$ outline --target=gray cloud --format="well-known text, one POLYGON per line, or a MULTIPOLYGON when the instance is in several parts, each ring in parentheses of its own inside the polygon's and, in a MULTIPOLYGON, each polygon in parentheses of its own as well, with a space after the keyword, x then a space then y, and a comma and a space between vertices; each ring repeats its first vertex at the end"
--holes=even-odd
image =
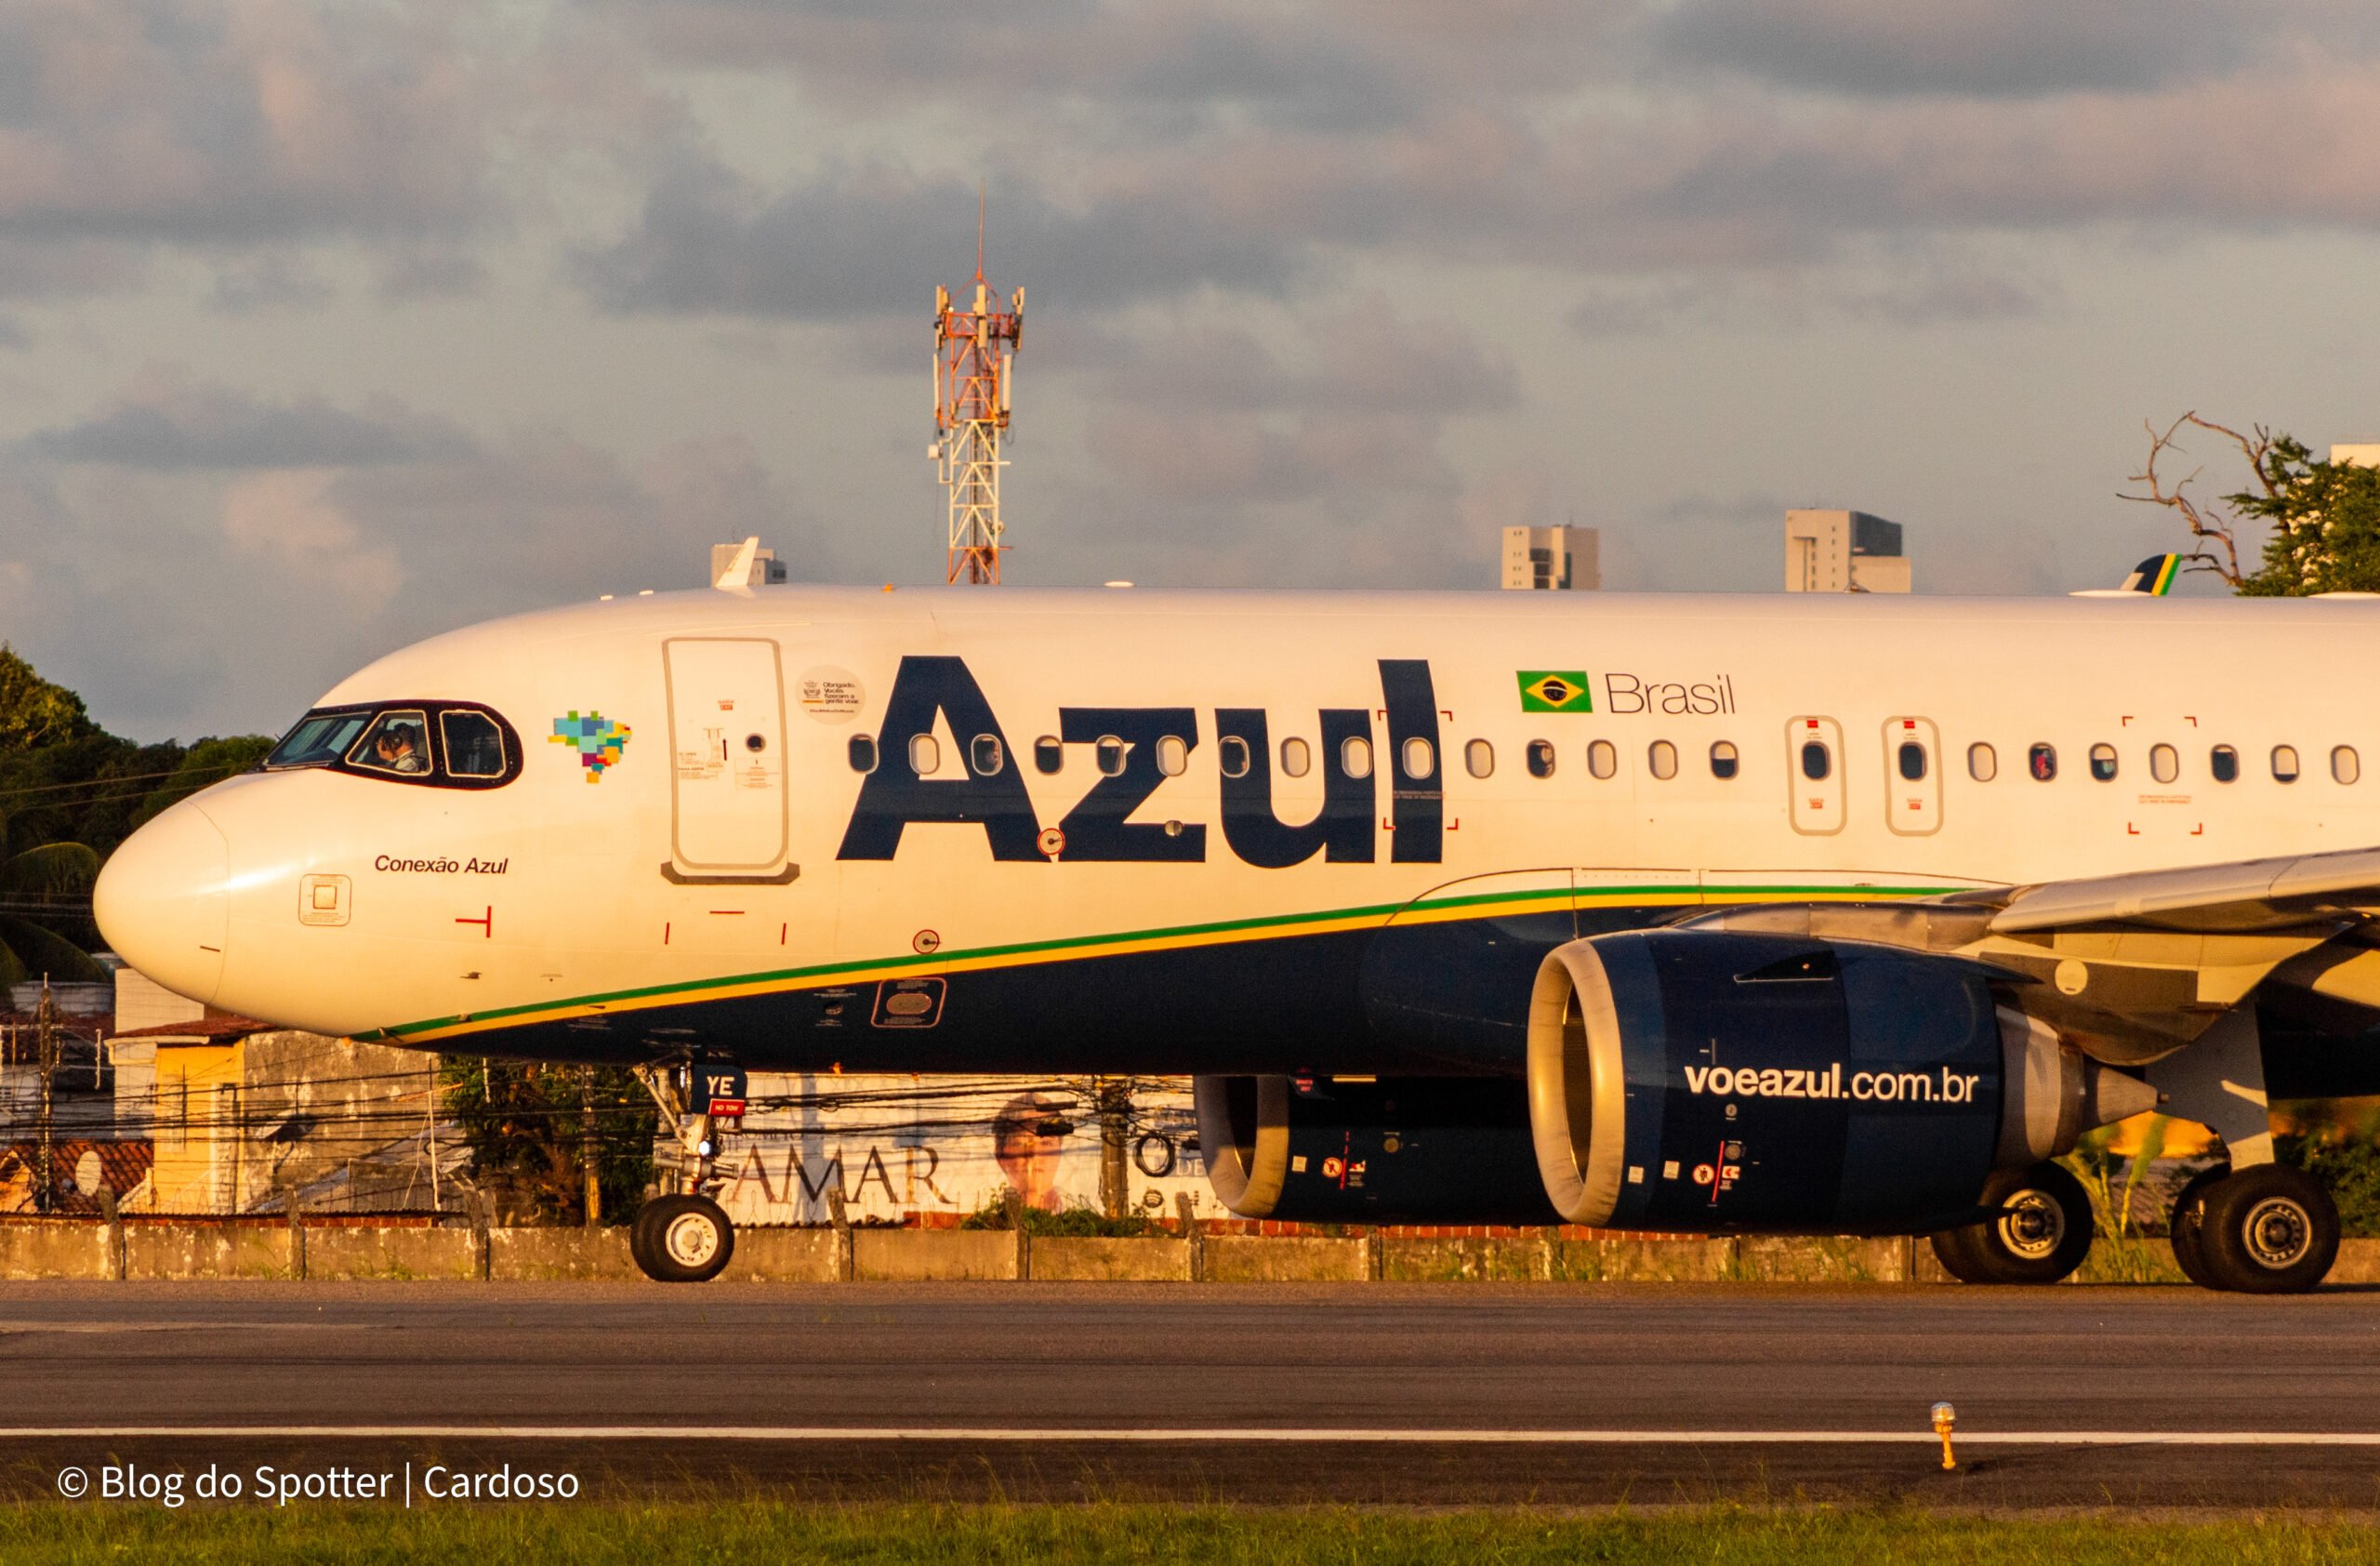
POLYGON ((390 231, 466 221, 483 210, 487 134, 503 103, 489 78, 495 60, 470 50, 456 7, 435 4, 402 11, 300 6, 293 0, 148 0, 148 4, 16 7, 0 16, 0 59, 13 61, 1 97, 10 134, 0 144, 0 212, 18 233, 61 237, 247 239, 330 229, 390 231))
POLYGON ((2082 6, 2057 0, 2003 0, 1991 5, 1915 5, 1884 0, 1687 0, 1654 24, 1658 47, 1673 61, 1723 67, 1801 88, 1858 96, 1917 93, 2021 98, 2082 90, 2137 90, 2227 72, 2263 55, 2291 7, 2232 0, 2100 0, 2082 6))
MULTIPOLYGON (((164 437, 176 459, 159 460, 146 417, 95 419, 73 452, 129 460, 73 461, 41 445, 0 455, 0 614, 20 651, 86 695, 100 721, 135 735, 277 728, 344 674, 390 650, 458 625, 605 592, 697 586, 710 543, 759 532, 805 577, 826 574, 832 564, 746 444, 731 436, 676 443, 630 462, 548 431, 464 445, 408 438, 391 408, 375 422, 304 398, 279 409, 218 389, 181 399, 249 411, 222 424, 164 437)), ((120 408, 155 413, 154 397, 120 408)))
POLYGON ((152 373, 107 410, 82 423, 33 432, 22 443, 29 455, 57 462, 157 470, 318 468, 455 461, 471 454, 475 444, 463 431, 443 421, 420 416, 389 399, 379 399, 365 415, 345 411, 316 396, 274 405, 221 386, 189 385, 168 373, 152 373))
MULTIPOLYGON (((633 232, 612 246, 581 255, 577 275, 613 311, 721 312, 828 319, 919 311, 930 304, 934 285, 962 282, 972 257, 977 191, 950 179, 922 179, 881 168, 831 178, 767 198, 714 164, 689 161, 658 180, 633 232)), ((1092 311, 1203 285, 1269 292, 1285 287, 1299 264, 1292 243, 1246 227, 1217 227, 1193 206, 1160 193, 1116 193, 1064 207, 1037 191, 997 180, 989 196, 995 215, 988 270, 995 278, 1031 278, 1029 299, 1071 311, 1092 311)))

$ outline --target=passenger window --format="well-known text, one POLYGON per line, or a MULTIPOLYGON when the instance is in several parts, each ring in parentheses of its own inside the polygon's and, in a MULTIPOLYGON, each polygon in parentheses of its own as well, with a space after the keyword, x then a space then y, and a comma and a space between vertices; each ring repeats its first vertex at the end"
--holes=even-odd
POLYGON ((2210 754, 2210 771, 2215 781, 2227 784, 2234 782, 2239 775, 2239 757, 2236 749, 2228 745, 2218 745, 2212 748, 2210 754))
POLYGON ((1250 748, 1243 737, 1226 735, 1218 744, 1220 769, 1223 776, 1234 778, 1243 777, 1248 775, 1251 765, 1250 748))
MULTIPOLYGON (((1617 750, 1609 741, 1597 739, 1589 745, 1587 754, 1588 768, 1591 776, 1597 780, 1608 780, 1617 774, 1617 750)), ((1537 776, 1548 776, 1552 772, 1550 752, 1546 771, 1537 776)))
POLYGON ((2089 771, 2095 780, 2102 782, 2114 781, 2118 773, 2118 759, 2116 750, 2109 744, 2100 743, 2092 746, 2088 753, 2089 771))
POLYGON ((1967 753, 1967 763, 1971 778, 1979 782, 1990 782, 1996 777, 1996 752, 1990 743, 1977 742, 1970 745, 1967 753))
POLYGON ((1435 748, 1428 738, 1416 737, 1406 739, 1401 748, 1401 763, 1406 777, 1412 780, 1427 779, 1434 775, 1435 768, 1435 748))
POLYGON ((1710 763, 1712 776, 1723 780, 1734 778, 1739 773, 1739 761, 1737 748, 1730 742, 1722 740, 1714 743, 1710 750, 1710 763))
POLYGON ((1467 743, 1465 750, 1466 769, 1473 777, 1484 779, 1492 776, 1494 769, 1494 752, 1492 743, 1484 739, 1474 739, 1467 743))
POLYGON ((1183 776, 1187 770, 1188 745, 1182 737, 1169 735, 1160 737, 1157 746, 1157 757, 1159 773, 1168 777, 1183 776))
POLYGON ((2152 746, 2149 755, 2150 773, 2153 780, 2161 784, 2174 783, 2178 776, 2178 754, 2173 746, 2162 744, 2152 746))
POLYGON ((1127 745, 1118 737, 1105 736, 1095 741, 1094 751, 1097 769, 1104 776, 1118 776, 1125 771, 1127 745))
POLYGON ((1037 770, 1045 775, 1055 775, 1063 769, 1064 756, 1064 746, 1057 737, 1042 736, 1035 741, 1034 752, 1037 770))
POLYGON ((971 747, 971 759, 972 769, 977 776, 996 776, 1004 769, 1004 748, 997 736, 980 735, 973 738, 971 747))
POLYGON ((1913 782, 1924 780, 1927 774, 1928 759, 1925 747, 1918 742, 1905 742, 1898 746, 1897 753, 1897 765, 1901 779, 1913 782))
POLYGON ((1648 747, 1648 766, 1652 776, 1657 779, 1666 781, 1675 776, 1677 770, 1677 756, 1674 745, 1665 740, 1656 740, 1648 747))
POLYGON ((1526 766, 1530 776, 1541 779, 1553 776, 1555 769, 1555 750, 1552 742, 1541 739, 1528 741, 1526 750, 1526 766))
POLYGON ((2354 785, 2360 778, 2360 762, 2357 752, 2350 747, 2341 746, 2334 749, 2331 754, 2332 774, 2335 781, 2343 785, 2354 785))
POLYGON ((340 760, 371 717, 369 710, 310 714, 301 720, 268 756, 265 765, 272 769, 325 765, 340 760))
POLYGON ((2299 758, 2293 746, 2276 746, 2271 752, 2271 768, 2273 776, 2278 782, 2294 783, 2300 774, 2299 758))
POLYGON ((919 776, 932 776, 939 768, 939 750, 937 741, 932 734, 919 734, 912 737, 908 746, 908 757, 911 770, 919 776))
POLYGON ((2030 747, 2028 753, 2028 765, 2030 776, 2036 781, 2052 781, 2057 775, 2057 761, 2055 747, 2046 743, 2035 743, 2030 747))
POLYGON ((1279 747, 1281 770, 1286 776, 1294 778, 1305 776, 1311 769, 1311 749, 1307 742, 1300 737, 1284 738, 1279 747))
POLYGON ((426 714, 418 710, 384 712, 348 755, 348 764, 368 770, 407 776, 424 775, 430 768, 426 714))
POLYGON ((853 771, 862 774, 873 773, 878 763, 877 743, 873 737, 862 735, 853 737, 848 741, 847 751, 849 763, 853 771))
POLYGON ((1372 775, 1372 758, 1370 741, 1359 737, 1351 737, 1342 741, 1340 760, 1341 771, 1349 778, 1367 778, 1372 775))
POLYGON ((501 776, 507 768, 501 730, 487 713, 469 710, 449 710, 441 714, 441 730, 447 771, 454 776, 473 778, 501 776))
POLYGON ((1831 749, 1822 741, 1811 740, 1804 743, 1800 754, 1801 767, 1804 776, 1812 781, 1822 781, 1831 774, 1831 749))

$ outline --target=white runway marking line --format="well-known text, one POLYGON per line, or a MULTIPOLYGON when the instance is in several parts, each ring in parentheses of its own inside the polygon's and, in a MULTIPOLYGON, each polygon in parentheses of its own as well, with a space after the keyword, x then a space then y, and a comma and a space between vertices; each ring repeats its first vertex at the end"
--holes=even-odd
MULTIPOLYGON (((0 1427, 0 1439, 107 1440, 170 1438, 301 1440, 326 1439, 595 1440, 702 1440, 745 1442, 899 1441, 1224 1443, 1382 1445, 1423 1444, 1659 1445, 1934 1444, 1940 1439, 1929 1430, 1689 1430, 1247 1428, 1011 1428, 948 1427, 632 1427, 391 1425, 384 1426, 145 1426, 0 1427)), ((1960 1431, 1962 1445, 2332 1446, 2380 1448, 2380 1432, 2194 1431, 1960 1431)))

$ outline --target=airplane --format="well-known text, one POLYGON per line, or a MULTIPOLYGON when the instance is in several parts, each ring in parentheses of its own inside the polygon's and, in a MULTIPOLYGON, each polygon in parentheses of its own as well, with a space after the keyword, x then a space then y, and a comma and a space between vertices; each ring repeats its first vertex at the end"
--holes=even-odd
POLYGON ((731 585, 555 607, 445 633, 380 658, 324 694, 259 766, 162 812, 111 857, 94 892, 97 922, 117 953, 183 996, 280 1025, 423 1049, 641 1067, 681 1137, 684 1163, 630 1228, 639 1265, 664 1281, 715 1277, 734 1243, 710 1158, 742 1069, 1190 1075, 1215 1194, 1239 1214, 1306 1221, 1563 1223, 1642 1232, 1925 1235, 1950 1273, 1971 1282, 2055 1282, 2091 1247, 2091 1199, 2057 1159, 2087 1131, 2152 1108, 2210 1127, 2227 1153, 2175 1202, 2175 1253, 2197 1282, 2253 1294, 2311 1289, 2335 1257, 2339 1215, 2318 1183, 2274 1159, 2267 1097, 2380 1092, 2380 783, 2360 778, 2380 727, 2342 680, 2380 633, 2380 608, 2356 601, 1691 595, 858 589, 731 585))
POLYGON ((2122 585, 2116 588, 2077 590, 2069 595, 2079 597, 2114 597, 2135 594, 2163 596, 2169 594, 2187 557, 2174 553, 2165 553, 2146 558, 2129 573, 2122 585))

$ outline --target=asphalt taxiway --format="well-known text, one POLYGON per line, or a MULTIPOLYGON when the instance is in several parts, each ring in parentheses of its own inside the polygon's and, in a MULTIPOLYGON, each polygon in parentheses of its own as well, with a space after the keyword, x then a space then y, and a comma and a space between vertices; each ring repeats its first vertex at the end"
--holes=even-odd
POLYGON ((2182 1289, 1586 1285, 1168 1285, 0 1284, 0 1493, 52 1493, 61 1464, 570 1466, 595 1494, 708 1489, 854 1497, 985 1495, 1408 1503, 1905 1499, 1965 1506, 2380 1506, 2380 1294, 2342 1288, 2293 1298, 2245 1298, 2182 1289), (1956 1405, 1961 1466, 1945 1474, 1926 1420, 1933 1402, 1956 1405))

